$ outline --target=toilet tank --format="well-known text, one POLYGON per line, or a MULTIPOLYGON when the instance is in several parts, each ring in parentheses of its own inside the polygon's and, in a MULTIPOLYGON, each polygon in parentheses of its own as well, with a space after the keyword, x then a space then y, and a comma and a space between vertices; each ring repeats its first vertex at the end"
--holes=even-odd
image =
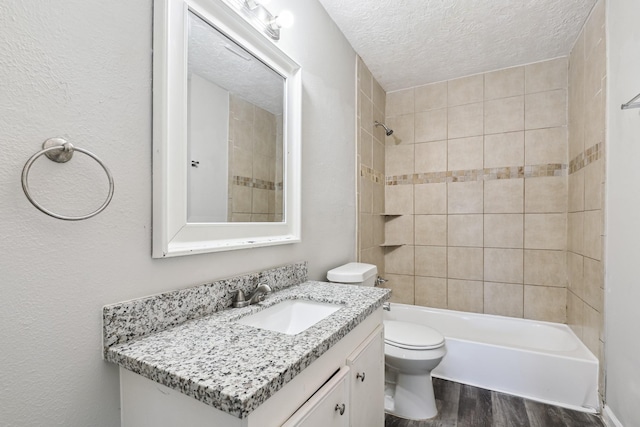
POLYGON ((352 284, 364 286, 374 286, 377 276, 377 266, 370 264, 353 262, 338 267, 331 270, 327 273, 327 278, 330 282, 352 284))

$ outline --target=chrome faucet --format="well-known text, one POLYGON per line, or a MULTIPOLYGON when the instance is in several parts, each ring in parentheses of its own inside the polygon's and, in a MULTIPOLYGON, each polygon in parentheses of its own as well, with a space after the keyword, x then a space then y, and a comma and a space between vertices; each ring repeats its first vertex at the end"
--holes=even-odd
POLYGON ((239 308, 240 307, 245 307, 265 300, 266 296, 268 296, 273 290, 265 283, 260 283, 256 288, 247 300, 242 290, 238 290, 235 295, 233 302, 233 307, 239 308))

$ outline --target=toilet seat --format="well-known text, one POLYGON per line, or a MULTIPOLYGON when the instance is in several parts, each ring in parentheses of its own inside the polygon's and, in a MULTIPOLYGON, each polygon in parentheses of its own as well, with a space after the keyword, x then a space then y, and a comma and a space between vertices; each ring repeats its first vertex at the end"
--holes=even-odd
POLYGON ((445 341, 444 336, 437 331, 429 327, 414 323, 391 320, 384 320, 384 330, 385 344, 403 349, 412 350, 430 350, 439 348, 443 346, 445 341))

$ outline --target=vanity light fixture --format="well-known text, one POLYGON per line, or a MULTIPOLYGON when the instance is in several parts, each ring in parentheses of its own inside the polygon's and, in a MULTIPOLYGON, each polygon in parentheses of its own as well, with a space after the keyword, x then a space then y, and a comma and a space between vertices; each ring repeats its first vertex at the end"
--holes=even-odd
POLYGON ((269 3, 269 0, 243 0, 243 4, 241 6, 241 11, 246 18, 255 26, 260 29, 266 34, 274 40, 280 40, 280 28, 290 28, 293 24, 294 17, 292 13, 288 11, 283 11, 277 16, 272 15, 265 6, 265 4, 269 3))

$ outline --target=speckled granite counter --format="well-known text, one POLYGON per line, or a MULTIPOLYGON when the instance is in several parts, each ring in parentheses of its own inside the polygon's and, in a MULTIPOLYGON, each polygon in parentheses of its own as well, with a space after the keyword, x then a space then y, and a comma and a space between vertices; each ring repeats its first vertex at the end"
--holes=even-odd
POLYGON ((150 379, 182 392, 218 409, 240 418, 245 417, 352 330, 390 297, 389 289, 361 287, 310 281, 283 289, 270 295, 265 302, 249 307, 222 310, 198 319, 189 320, 177 326, 120 344, 108 345, 105 338, 105 359, 150 379), (343 308, 298 335, 288 335, 239 324, 236 320, 287 299, 304 299, 341 304, 343 308))

